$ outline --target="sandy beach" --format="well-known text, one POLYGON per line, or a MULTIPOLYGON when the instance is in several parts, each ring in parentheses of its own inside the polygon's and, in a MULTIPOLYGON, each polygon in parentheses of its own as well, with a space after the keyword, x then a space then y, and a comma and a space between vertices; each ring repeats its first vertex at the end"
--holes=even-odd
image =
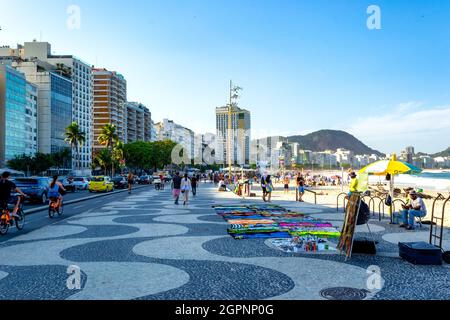
MULTIPOLYGON (((312 187, 307 189, 315 192, 317 196, 317 204, 336 209, 337 205, 337 196, 343 192, 348 192, 348 187, 324 186, 326 187, 312 187)), ((289 194, 285 194, 283 188, 283 184, 274 184, 275 189, 272 196, 273 200, 291 201, 295 202, 296 197, 295 188, 291 185, 289 194)), ((450 192, 428 190, 424 190, 424 194, 432 196, 433 198, 437 197, 440 192, 446 199, 450 196, 450 192)), ((431 219, 433 199, 423 199, 427 207, 428 215, 422 220, 426 221, 431 219)), ((450 227, 450 201, 447 201, 446 210, 444 218, 444 226, 450 227)), ((302 199, 311 204, 315 202, 315 198, 313 193, 307 192, 302 199)), ((435 213, 439 213, 438 216, 441 216, 444 200, 438 200, 435 205, 435 213)), ((262 192, 258 185, 253 185, 252 192, 256 193, 258 197, 262 197, 262 192)), ((379 207, 383 212, 383 205, 379 206, 379 200, 375 200, 375 211, 378 215, 379 207)), ((339 202, 340 211, 343 207, 343 196, 341 196, 339 202)), ((384 206, 384 210, 386 219, 388 216, 388 207, 384 206)), ((400 204, 396 202, 396 211, 400 209, 400 204)), ((405 200, 404 196, 394 199, 400 199, 405 200)))

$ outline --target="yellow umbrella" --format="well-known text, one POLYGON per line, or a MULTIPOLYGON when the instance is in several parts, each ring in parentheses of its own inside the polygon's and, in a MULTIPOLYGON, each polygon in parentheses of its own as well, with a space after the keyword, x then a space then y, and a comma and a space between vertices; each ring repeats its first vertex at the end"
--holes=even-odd
MULTIPOLYGON (((373 163, 360 170, 358 174, 366 174, 380 176, 385 176, 390 175, 390 194, 392 200, 394 197, 394 176, 400 174, 418 174, 422 172, 422 170, 408 163, 397 160, 396 154, 393 154, 391 160, 384 160, 373 163)), ((391 204, 390 209, 391 223, 392 221, 392 206, 391 204)))
POLYGON ((393 154, 391 160, 383 160, 370 164, 364 168, 359 171, 360 174, 367 173, 365 174, 380 176, 384 176, 388 174, 392 175, 403 174, 418 174, 422 172, 422 170, 406 162, 398 161, 396 156, 397 155, 393 154))

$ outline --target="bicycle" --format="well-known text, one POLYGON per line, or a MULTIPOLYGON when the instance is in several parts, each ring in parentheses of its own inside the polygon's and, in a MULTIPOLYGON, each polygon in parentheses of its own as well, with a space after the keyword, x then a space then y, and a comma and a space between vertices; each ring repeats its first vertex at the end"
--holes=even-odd
POLYGON ((58 200, 59 199, 51 197, 53 198, 50 198, 49 203, 48 213, 50 218, 52 219, 56 214, 60 217, 63 213, 64 208, 63 203, 63 201, 61 201, 61 203, 59 207, 57 205, 58 200))
MULTIPOLYGON (((8 204, 6 209, 2 211, 0 219, 0 235, 2 236, 6 235, 10 227, 14 224, 19 231, 23 230, 25 223, 25 214, 23 210, 23 197, 20 197, 19 209, 18 209, 17 213, 17 217, 12 216, 12 209, 13 211, 15 205, 11 204, 8 204)), ((14 195, 12 196, 16 196, 18 195, 14 195)))

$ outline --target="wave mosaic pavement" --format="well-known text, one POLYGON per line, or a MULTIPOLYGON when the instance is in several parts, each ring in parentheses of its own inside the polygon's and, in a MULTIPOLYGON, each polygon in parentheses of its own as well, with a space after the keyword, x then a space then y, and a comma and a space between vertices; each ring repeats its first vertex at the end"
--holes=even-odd
MULTIPOLYGON (((219 194, 209 185, 202 185, 197 198, 187 207, 173 205, 169 191, 143 191, 129 196, 123 201, 116 201, 17 237, 0 244, 0 299, 102 300, 116 300, 144 299, 155 300, 194 300, 315 299, 325 299, 321 294, 323 289, 341 287, 365 290, 367 299, 450 299, 450 273, 448 267, 419 267, 411 265, 395 257, 397 240, 411 235, 374 221, 371 226, 383 253, 376 256, 355 255, 347 264, 340 255, 286 253, 271 247, 262 239, 236 241, 228 236, 225 223, 214 211, 212 206, 245 203, 244 200, 219 194), (367 283, 369 276, 367 268, 372 265, 380 266, 384 283, 383 289, 368 290, 367 283), (69 290, 66 284, 68 266, 79 266, 81 273, 81 289, 69 290)), ((343 218, 328 208, 303 204, 302 210, 330 220, 338 225, 343 218)), ((363 226, 358 232, 363 236, 367 231, 363 226)), ((284 203, 292 207, 293 203, 284 203)))

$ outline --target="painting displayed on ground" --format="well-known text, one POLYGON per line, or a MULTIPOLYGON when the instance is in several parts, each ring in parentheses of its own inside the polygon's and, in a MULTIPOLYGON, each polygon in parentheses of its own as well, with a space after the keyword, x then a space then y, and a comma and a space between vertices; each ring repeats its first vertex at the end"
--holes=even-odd
POLYGON ((340 232, 331 223, 314 218, 303 213, 290 211, 282 207, 268 204, 259 204, 261 205, 238 206, 215 206, 216 213, 225 219, 228 223, 228 232, 235 240, 248 239, 272 239, 270 244, 286 252, 315 252, 333 250, 334 246, 328 243, 327 239, 336 239, 340 237, 340 232))

